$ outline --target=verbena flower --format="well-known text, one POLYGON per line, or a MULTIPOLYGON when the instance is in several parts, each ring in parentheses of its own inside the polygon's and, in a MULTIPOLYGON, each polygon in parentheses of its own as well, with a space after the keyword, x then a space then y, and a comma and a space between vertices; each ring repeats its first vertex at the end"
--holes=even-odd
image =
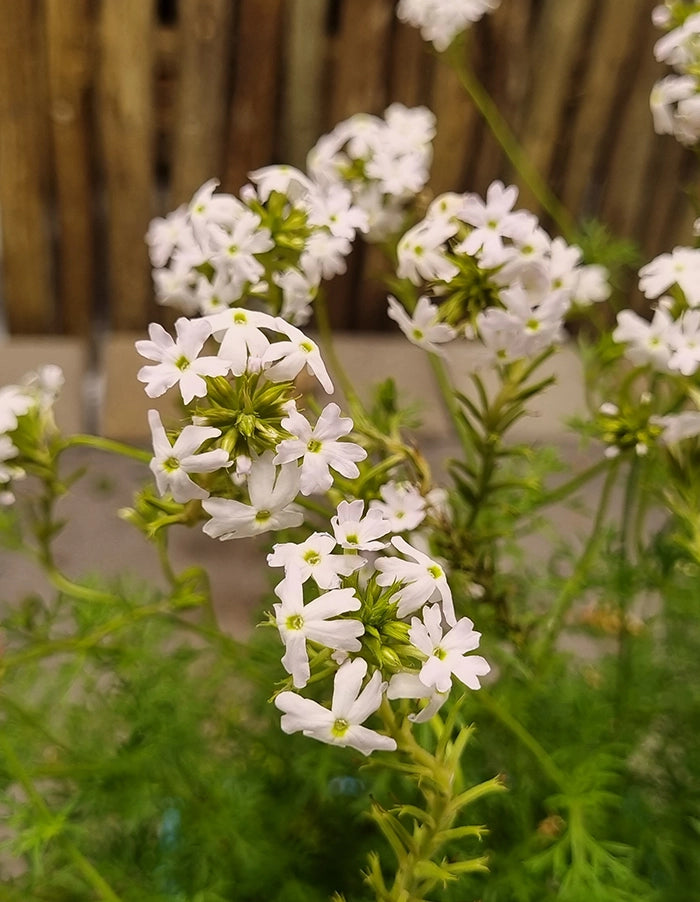
POLYGON ((278 468, 273 464, 271 452, 267 452, 252 463, 247 482, 250 504, 231 499, 212 497, 202 503, 203 509, 212 517, 203 527, 203 531, 209 536, 223 540, 252 536, 263 532, 301 525, 304 519, 302 511, 292 503, 299 491, 299 471, 295 465, 286 465, 278 468))
POLYGON ((192 425, 185 426, 172 445, 168 438, 159 414, 156 410, 148 410, 148 420, 151 431, 154 450, 154 456, 149 466, 155 477, 157 488, 162 496, 170 491, 175 501, 182 503, 195 499, 203 499, 209 497, 209 492, 191 479, 189 474, 210 473, 229 465, 228 453, 222 449, 215 449, 201 453, 196 453, 204 441, 220 436, 221 432, 217 428, 192 425))
POLYGON ((285 647, 282 663, 286 671, 291 674, 295 688, 304 688, 310 677, 310 668, 306 644, 308 639, 324 647, 345 652, 359 651, 361 647, 358 637, 364 633, 364 626, 359 620, 345 619, 330 619, 360 609, 361 603, 351 588, 334 588, 304 605, 301 573, 296 567, 289 567, 284 579, 274 590, 281 602, 274 605, 276 623, 285 647))
POLYGON ((337 544, 335 539, 327 533, 314 532, 308 539, 301 543, 279 543, 274 545, 273 550, 267 557, 267 564, 272 567, 284 567, 286 572, 296 569, 303 583, 311 577, 320 588, 329 589, 340 587, 340 575, 347 576, 364 565, 365 560, 357 555, 333 554, 337 544))
POLYGON ((367 671, 367 663, 359 658, 341 665, 335 675, 333 696, 330 710, 311 700, 289 691, 282 692, 275 699, 275 705, 282 711, 281 728, 286 733, 302 732, 306 736, 329 744, 354 748, 366 756, 377 750, 396 750, 396 740, 363 726, 364 721, 379 708, 386 685, 382 680, 379 672, 375 671, 363 689, 362 683, 367 671))
POLYGON ((412 316, 408 315, 404 308, 392 295, 388 299, 389 305, 388 316, 396 322, 406 337, 414 344, 430 352, 443 356, 445 352, 440 345, 451 341, 456 337, 456 332, 450 325, 438 322, 438 307, 430 302, 428 298, 424 296, 419 298, 412 316))
POLYGON ((450 691, 453 674, 470 689, 480 689, 479 677, 490 673, 490 665, 482 656, 466 654, 479 647, 481 634, 473 630, 474 623, 468 618, 462 618, 444 634, 442 625, 443 613, 439 604, 425 606, 422 621, 416 617, 412 618, 409 633, 410 640, 427 658, 420 671, 419 678, 428 687, 434 687, 437 692, 444 693, 450 691))
POLYGON ((386 547, 387 543, 378 540, 392 530, 391 524, 379 509, 369 509, 363 518, 364 504, 363 500, 355 500, 351 502, 341 501, 338 506, 336 515, 330 520, 336 540, 345 549, 356 551, 376 551, 386 547))
POLYGON ((293 401, 289 403, 287 417, 282 420, 282 426, 294 437, 282 441, 277 447, 274 462, 278 464, 287 464, 301 459, 300 476, 300 488, 303 495, 327 491, 333 483, 332 468, 348 479, 356 478, 360 474, 355 462, 367 458, 367 452, 355 443, 337 441, 352 431, 353 425, 351 418, 341 418, 339 405, 332 403, 326 406, 313 427, 297 409, 293 401))
POLYGON ((448 623, 455 625, 456 621, 452 595, 444 570, 437 562, 411 545, 399 536, 394 536, 390 542, 398 551, 412 559, 408 561, 397 557, 381 557, 375 563, 375 568, 381 572, 376 581, 381 586, 390 586, 397 581, 402 584, 396 596, 398 601, 397 616, 401 618, 417 610, 435 595, 439 595, 442 601, 444 616, 448 623))
POLYGON ((178 385, 184 402, 189 403, 195 397, 203 397, 208 390, 204 376, 221 376, 228 372, 229 364, 220 358, 213 356, 198 357, 211 333, 211 325, 205 320, 190 320, 183 317, 175 322, 176 337, 175 341, 162 326, 152 322, 149 327, 149 340, 136 341, 136 351, 147 359, 158 361, 157 365, 141 367, 136 377, 146 384, 145 393, 152 398, 159 397, 174 385, 178 385))

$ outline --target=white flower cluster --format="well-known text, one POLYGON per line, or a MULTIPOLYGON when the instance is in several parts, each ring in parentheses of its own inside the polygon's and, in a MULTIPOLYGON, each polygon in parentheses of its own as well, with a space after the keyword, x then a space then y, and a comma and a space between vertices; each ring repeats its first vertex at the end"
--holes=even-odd
MULTIPOLYGON (((384 699, 423 699, 427 704, 408 718, 419 723, 430 718, 448 698, 453 676, 472 689, 480 688, 479 678, 491 670, 483 656, 467 654, 478 648, 480 637, 469 618, 456 619, 451 590, 442 566, 399 535, 388 536, 394 530, 388 502, 372 502, 366 512, 363 500, 341 501, 331 522, 332 532, 315 533, 305 542, 277 544, 267 559, 271 567, 283 567, 286 574, 275 590, 279 603, 275 604, 273 618, 285 648, 282 663, 296 690, 306 687, 314 673, 336 666, 330 709, 289 689, 278 694, 274 702, 283 713, 280 726, 287 733, 300 731, 323 742, 354 748, 367 755, 376 750, 396 749, 396 740, 362 725, 380 706, 384 699)), ((395 485, 385 495, 396 502, 395 485)))
POLYGON ((423 39, 432 43, 440 53, 448 48, 456 36, 465 30, 487 13, 493 12, 500 4, 500 0, 400 0, 397 9, 397 15, 399 19, 415 27, 420 28, 423 39))
POLYGON ((412 318, 394 298, 389 299, 389 316, 396 320, 409 341, 437 354, 442 344, 456 338, 460 329, 468 337, 478 336, 497 360, 509 361, 537 354, 561 340, 564 320, 572 305, 583 306, 606 299, 610 291, 604 267, 582 264, 582 251, 559 238, 551 239, 531 213, 513 209, 518 194, 516 186, 505 187, 499 180, 490 185, 485 200, 474 194, 445 194, 434 199, 424 219, 403 235, 398 244, 398 275, 433 294, 419 299, 412 318))
POLYGON ((55 426, 53 418, 53 406, 64 382, 62 370, 57 365, 44 365, 35 372, 28 373, 20 384, 8 385, 0 388, 0 505, 11 505, 15 499, 11 487, 12 482, 26 476, 20 461, 25 443, 28 451, 35 451, 36 447, 55 426))
POLYGON ((321 279, 346 271, 345 257, 350 252, 356 229, 366 230, 366 220, 361 211, 353 207, 351 193, 340 185, 324 190, 299 171, 289 166, 270 166, 250 174, 254 185, 245 186, 239 199, 227 194, 214 194, 218 181, 210 180, 197 191, 189 205, 151 223, 147 236, 158 303, 178 307, 186 314, 210 314, 234 306, 245 296, 252 296, 271 310, 300 325, 307 320, 321 279))
POLYGON ((676 71, 657 81, 651 91, 650 104, 655 132, 659 134, 671 134, 682 144, 689 147, 695 145, 700 139, 700 3, 692 4, 674 2, 655 8, 653 16, 654 23, 668 30, 657 42, 654 51, 657 61, 666 63, 676 71))
POLYGON ((631 310, 620 311, 617 318, 617 326, 612 337, 617 343, 625 344, 625 354, 636 365, 650 365, 657 371, 692 376, 700 366, 700 250, 687 247, 677 247, 670 253, 660 255, 640 270, 640 288, 646 298, 659 300, 650 323, 631 310), (664 293, 671 290, 673 297, 664 293))
POLYGON ((426 109, 393 104, 382 119, 365 114, 351 117, 319 140, 308 156, 309 175, 287 165, 268 166, 250 173, 251 184, 242 187, 239 197, 215 192, 218 182, 213 179, 201 186, 188 205, 152 222, 147 234, 158 303, 178 308, 187 315, 219 312, 251 298, 269 313, 279 314, 297 326, 307 322, 321 281, 346 271, 345 259, 359 230, 378 240, 401 230, 406 205, 428 180, 436 118, 426 109))
POLYGON ((203 528, 208 535, 223 539, 241 537, 300 524, 304 516, 293 502, 299 493, 305 496, 329 490, 333 482, 332 470, 351 480, 360 474, 356 464, 367 456, 364 448, 346 439, 353 427, 352 419, 341 417, 338 405, 330 402, 323 410, 313 426, 297 408, 292 380, 306 367, 329 394, 334 389, 317 345, 300 330, 278 317, 237 307, 194 320, 183 317, 175 322, 175 339, 159 324, 150 324, 149 339, 135 342, 138 353, 154 362, 141 368, 138 374, 149 397, 156 398, 177 385, 185 404, 192 406, 191 419, 172 443, 156 410, 148 412, 155 452, 151 465, 161 497, 169 493, 179 504, 199 499, 210 518, 203 528), (217 483, 217 497, 194 476, 217 473, 225 478, 217 483), (205 343, 212 337, 218 346, 216 354, 206 353, 205 343), (241 495, 242 485, 247 484, 248 502, 230 495, 241 495))
POLYGON ((426 184, 432 159, 432 140, 435 134, 435 116, 425 107, 409 108, 395 102, 384 112, 384 118, 367 114, 357 114, 340 123, 328 134, 323 136, 309 153, 306 166, 313 179, 329 192, 341 185, 351 190, 354 205, 366 215, 368 240, 380 241, 402 229, 405 206, 426 184))

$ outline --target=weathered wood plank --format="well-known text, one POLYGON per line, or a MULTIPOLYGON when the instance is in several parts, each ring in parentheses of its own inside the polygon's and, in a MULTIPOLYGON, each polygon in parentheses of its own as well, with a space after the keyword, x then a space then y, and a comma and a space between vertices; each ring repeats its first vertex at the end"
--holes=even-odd
POLYGON ((273 162, 277 145, 277 132, 279 116, 278 90, 281 67, 282 21, 283 0, 240 0, 235 52, 236 59, 233 94, 229 119, 227 162, 223 187, 235 193, 247 180, 247 172, 273 162))
POLYGON ((363 0, 361 12, 355 0, 344 0, 341 4, 339 29, 333 40, 333 58, 330 108, 331 126, 353 114, 361 112, 380 114, 387 104, 387 92, 386 61, 390 52, 394 10, 393 5, 385 0, 363 0))
MULTIPOLYGON (((588 47, 586 29, 595 0, 547 0, 542 10, 532 56, 540 64, 535 66, 522 139, 523 146, 533 165, 546 181, 550 177, 553 162, 562 145, 562 138, 566 130, 566 114, 574 88, 572 81, 581 52, 588 47)), ((536 201, 524 185, 521 195, 522 205, 536 211, 536 201)))
POLYGON ((574 214, 595 215, 600 187, 596 182, 596 168, 601 156, 606 153, 617 132, 616 114, 621 105, 621 92, 628 98, 630 69, 634 67, 639 48, 636 30, 632 25, 639 14, 639 0, 618 0, 614 3, 603 4, 594 40, 595 52, 589 55, 589 63, 580 88, 581 100, 573 126, 561 199, 574 214))
POLYGON ((69 4, 58 0, 46 0, 46 28, 48 65, 49 111, 53 156, 53 175, 57 209, 57 289, 62 330, 70 334, 86 336, 90 331, 95 293, 95 258, 96 252, 94 215, 95 203, 94 169, 91 144, 92 125, 89 98, 92 76, 94 27, 92 0, 73 0, 69 4))
POLYGON ((102 160, 107 201, 106 220, 108 283, 111 326, 117 329, 141 329, 147 324, 151 307, 150 277, 144 238, 152 212, 154 180, 153 78, 154 6, 151 0, 102 0, 100 12, 100 66, 98 94, 102 160))
POLYGON ((224 137, 226 129, 226 112, 232 57, 232 30, 234 6, 230 0, 179 0, 179 44, 177 90, 172 168, 171 203, 173 207, 188 200, 197 188, 209 178, 221 176, 224 163, 224 137))
POLYGON ((607 155, 600 177, 604 186, 599 215, 613 230, 626 237, 640 239, 644 230, 650 194, 649 177, 655 179, 653 157, 661 139, 669 148, 673 142, 671 138, 660 139, 654 134, 649 105, 649 93, 655 80, 661 75, 662 69, 654 59, 652 49, 658 33, 652 26, 648 17, 641 18, 634 34, 638 66, 629 73, 629 89, 624 103, 616 112, 619 118, 615 140, 607 155))
POLYGON ((326 25, 328 14, 328 0, 288 0, 286 15, 286 44, 284 57, 284 77, 283 81, 284 99, 282 110, 282 131, 280 147, 280 159, 294 166, 304 169, 307 154, 323 131, 323 114, 321 102, 328 44, 326 25))
POLYGON ((45 80, 42 6, 38 0, 0 0, 0 158, 0 209, 2 217, 3 273, 7 324, 13 333, 51 332, 56 326, 55 305, 51 287, 49 225, 49 198, 47 193, 45 80))

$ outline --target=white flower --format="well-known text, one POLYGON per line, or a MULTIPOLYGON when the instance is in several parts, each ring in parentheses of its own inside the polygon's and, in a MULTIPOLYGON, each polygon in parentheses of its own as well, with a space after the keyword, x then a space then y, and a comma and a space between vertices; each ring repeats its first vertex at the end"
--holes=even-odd
POLYGON ((617 326, 612 335, 614 342, 627 344, 625 354, 634 363, 638 365, 651 364, 660 371, 667 371, 672 351, 670 341, 675 325, 668 312, 663 306, 658 306, 650 323, 631 310, 622 310, 617 317, 617 326))
POLYGON ((27 391, 25 387, 20 385, 8 385, 0 388, 0 433, 10 432, 17 428, 18 422, 18 417, 25 415, 35 406, 36 401, 27 391))
POLYGON ((183 242, 188 243, 193 239, 188 219, 187 208, 183 205, 163 218, 154 218, 149 225, 146 237, 151 261, 154 267, 159 268, 166 266, 173 253, 183 242))
POLYGON ((415 486, 409 483, 397 483, 392 481, 382 486, 379 491, 382 500, 371 500, 370 505, 370 510, 378 510, 387 521, 392 532, 405 532, 413 530, 426 518, 426 500, 415 486))
POLYGON ((449 696, 449 690, 445 692, 439 692, 434 687, 427 687, 422 681, 417 673, 399 672, 391 677, 387 690, 387 698, 391 700, 403 698, 416 699, 429 699, 426 705, 420 712, 408 715, 408 720, 415 723, 427 722, 438 712, 449 696))
POLYGON ((423 220, 404 234, 398 242, 397 251, 398 260, 397 275, 401 278, 408 278, 414 285, 420 285, 422 280, 430 281, 437 280, 449 282, 460 272, 456 265, 446 258, 443 245, 447 240, 455 235, 458 230, 458 223, 436 218, 423 220))
POLYGON ((355 500, 351 502, 345 501, 340 502, 337 509, 337 515, 332 518, 331 522, 336 540, 344 549, 353 550, 375 551, 386 547, 386 543, 377 540, 391 531, 391 524, 379 509, 369 509, 366 515, 363 519, 364 502, 360 500, 355 500))
POLYGON ((333 384, 322 359, 317 345, 300 330, 278 317, 276 321, 276 329, 288 337, 287 341, 276 342, 269 347, 263 356, 263 364, 266 376, 272 381, 280 382, 294 379, 305 366, 316 376, 325 391, 329 394, 333 393, 333 384))
POLYGON ((447 49, 457 35, 466 29, 470 24, 479 20, 485 13, 493 11, 498 7, 500 0, 400 0, 397 9, 397 16, 403 21, 420 29, 424 40, 432 42, 437 51, 441 52, 447 49))
POLYGON ((375 563, 375 568, 381 572, 376 581, 379 586, 390 586, 397 581, 403 583, 397 595, 398 603, 397 616, 401 618, 417 610, 437 593, 442 600, 445 619, 452 625, 456 624, 456 620, 451 590, 442 567, 428 556, 411 545, 399 536, 394 536, 391 541, 396 549, 414 560, 409 562, 396 557, 379 558, 375 563))
MULTIPOLYGON (((24 476, 24 472, 20 467, 6 463, 18 455, 19 451, 8 436, 4 434, 0 436, 0 484, 5 485, 13 479, 21 478, 24 476)), ((14 500, 14 496, 7 502, 11 504, 14 500)))
POLYGON ((507 237, 514 240, 523 240, 530 234, 533 227, 534 217, 525 211, 511 212, 518 195, 518 190, 516 186, 505 187, 501 181, 494 181, 488 188, 485 202, 476 194, 466 194, 458 217, 474 228, 470 234, 455 248, 455 252, 473 255, 480 251, 482 255, 499 260, 503 246, 502 238, 507 237))
POLYGON ((301 575, 298 570, 293 567, 288 570, 284 580, 274 589, 282 603, 274 605, 276 621, 285 649, 282 663, 286 671, 291 674, 295 688, 304 688, 310 677, 310 668, 306 644, 307 639, 332 649, 347 652, 361 650, 361 644, 358 639, 364 632, 364 626, 359 620, 329 620, 334 617, 360 609, 361 603, 351 588, 333 589, 304 605, 301 575))
POLYGON ((136 342, 136 350, 144 357, 159 362, 154 366, 144 366, 138 371, 137 378, 146 384, 146 394, 152 398, 161 396, 169 388, 178 383, 184 403, 188 403, 195 397, 203 397, 208 392, 204 376, 220 376, 228 373, 228 363, 217 357, 209 356, 197 358, 211 332, 210 324, 205 320, 192 320, 182 317, 175 322, 176 337, 175 341, 161 325, 152 322, 149 327, 150 340, 140 340, 136 342))
POLYGON ((351 418, 341 418, 339 405, 332 403, 325 407, 313 429, 307 419, 296 410, 296 405, 292 402, 287 405, 288 415, 281 422, 281 426, 295 437, 281 441, 276 448, 275 464, 285 464, 301 459, 301 494, 308 495, 317 492, 325 492, 332 486, 333 480, 330 468, 351 479, 360 475, 355 462, 367 458, 367 452, 354 442, 338 442, 337 439, 347 435, 354 428, 351 418))
POLYGON ((280 314, 282 318, 297 326, 306 324, 311 316, 311 303, 315 298, 318 288, 318 281, 312 279, 295 269, 287 269, 280 273, 275 271, 272 278, 273 282, 282 290, 283 300, 280 314))
POLYGON ((303 522, 303 512, 292 502, 299 490, 299 469, 292 464, 277 469, 272 462, 272 452, 267 452, 252 463, 247 482, 250 505, 231 499, 211 498, 201 504, 211 518, 202 529, 208 535, 222 540, 251 536, 268 531, 297 526, 303 522))
POLYGON ((490 673, 490 667, 487 661, 479 655, 466 655, 479 646, 481 634, 473 630, 473 622, 467 618, 462 618, 443 636, 442 621, 442 612, 438 604, 426 606, 423 612, 423 622, 416 617, 412 618, 408 636, 412 643, 427 656, 427 660, 423 665, 419 674, 420 680, 428 687, 433 687, 439 692, 444 693, 450 690, 452 682, 452 674, 471 689, 480 689, 479 677, 490 673))
POLYGON ((388 316, 396 322, 406 337, 414 344, 430 352, 444 356, 444 350, 437 345, 451 341, 456 337, 456 332, 450 325, 438 322, 438 307, 430 302, 428 298, 424 296, 420 297, 418 301, 412 317, 409 316, 403 306, 391 295, 388 299, 389 305, 388 316))
POLYGON ((686 310, 675 323, 669 335, 669 342, 672 352, 667 366, 671 370, 680 372, 686 376, 690 376, 696 372, 700 363, 700 309, 686 310))
POLYGON ((276 318, 266 313, 235 307, 206 317, 214 336, 220 341, 219 357, 227 361, 234 376, 239 376, 247 371, 249 357, 256 359, 263 356, 270 344, 268 338, 260 331, 264 328, 276 330, 276 318))
POLYGON ((287 733, 302 731, 304 735, 329 744, 354 748, 366 755, 376 750, 396 750, 395 739, 380 734, 360 725, 379 708, 386 683, 382 683, 379 671, 375 671, 365 688, 361 689, 362 681, 366 675, 367 663, 359 658, 340 665, 335 677, 333 697, 330 710, 309 699, 304 698, 292 692, 282 692, 275 698, 275 705, 284 712, 281 721, 281 729, 287 733))
POLYGON ((678 285, 684 293, 690 307, 700 306, 700 249, 685 247, 676 247, 670 254, 666 253, 660 255, 640 269, 639 273, 640 277, 639 285, 640 289, 647 298, 657 298, 674 284, 678 285))
POLYGON ((159 414, 156 410, 149 410, 148 417, 154 448, 154 456, 149 465, 155 477, 157 486, 161 496, 170 492, 176 502, 184 503, 193 499, 203 499, 209 497, 209 492, 199 486, 189 477, 189 473, 206 473, 213 472, 229 464, 228 453, 221 448, 198 454, 196 452, 203 442, 211 438, 217 437, 222 433, 218 428, 190 425, 186 425, 172 446, 168 438, 159 414))
POLYGON ((661 416, 650 417, 650 422, 662 426, 663 430, 660 438, 667 445, 674 445, 686 439, 700 435, 700 411, 696 410, 661 416))
POLYGON ((286 572, 293 568, 299 573, 302 583, 312 577, 319 587, 325 589, 333 589, 340 586, 340 575, 346 576, 364 565, 364 559, 356 555, 337 555, 331 554, 337 545, 335 539, 328 534, 316 532, 302 543, 279 543, 274 545, 273 550, 267 557, 267 564, 272 567, 284 566, 286 572))
POLYGON ((209 250, 209 238, 212 225, 223 227, 230 227, 242 213, 247 212, 247 208, 237 199, 230 195, 224 194, 213 196, 215 190, 219 183, 217 179, 210 179, 196 191, 187 209, 195 237, 203 249, 209 250))
POLYGON ((308 224, 316 226, 325 226, 333 236, 351 241, 355 238, 356 231, 367 232, 368 228, 368 221, 366 213, 361 209, 353 204, 352 192, 342 185, 335 183, 328 186, 325 190, 318 186, 314 186, 307 199, 308 209, 308 224))
POLYGON ((650 94, 649 102, 653 120, 654 131, 658 134, 674 134, 675 128, 674 105, 680 101, 690 97, 697 92, 697 84, 694 77, 687 75, 680 76, 676 75, 669 75, 655 83, 650 94))
POLYGON ((305 198, 314 185, 303 172, 289 165, 271 165, 248 173, 248 177, 255 183, 260 200, 265 203, 273 191, 285 195, 293 202, 301 198, 305 198))

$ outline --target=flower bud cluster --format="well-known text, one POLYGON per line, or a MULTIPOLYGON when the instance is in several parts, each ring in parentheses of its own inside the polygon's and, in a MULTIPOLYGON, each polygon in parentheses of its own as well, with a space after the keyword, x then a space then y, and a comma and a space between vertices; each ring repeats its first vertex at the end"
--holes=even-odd
POLYGON ((485 200, 474 194, 444 194, 433 200, 424 219, 403 235, 398 244, 398 275, 424 291, 411 318, 394 297, 389 300, 389 316, 396 320, 409 340, 427 350, 440 354, 442 344, 456 338, 460 332, 470 338, 477 336, 496 360, 509 361, 535 355, 562 340, 564 319, 573 305, 584 306, 607 298, 610 291, 604 267, 582 264, 582 251, 559 238, 550 239, 532 213, 513 209, 518 193, 516 186, 506 187, 498 180, 489 187, 485 200))
POLYGON ((673 68, 674 74, 666 76, 655 83, 650 96, 650 104, 655 132, 659 134, 671 134, 683 145, 693 147, 700 139, 700 3, 670 0, 665 5, 656 7, 653 12, 653 22, 667 32, 655 45, 654 52, 657 61, 665 63, 673 68))
POLYGON ((29 469, 42 466, 42 452, 48 441, 57 434, 53 412, 53 407, 64 381, 62 370, 56 365, 44 365, 35 372, 28 373, 20 384, 8 385, 0 388, 0 505, 11 505, 15 499, 12 489, 13 482, 24 477, 29 469))
POLYGON ((284 732, 300 732, 324 742, 354 748, 365 754, 397 748, 394 739, 362 725, 387 700, 405 699, 424 700, 424 707, 408 716, 417 723, 429 719, 447 699, 454 677, 473 690, 480 688, 479 678, 491 670, 482 656, 469 654, 479 646, 480 636, 468 618, 457 619, 451 591, 443 565, 393 531, 392 520, 384 516, 386 502, 372 502, 366 512, 363 500, 341 501, 331 522, 332 532, 314 533, 306 542, 277 544, 267 559, 271 567, 283 567, 285 575, 274 591, 279 599, 269 619, 276 625, 285 648, 282 663, 294 686, 276 695, 275 704, 283 713, 281 725, 284 732), (330 709, 296 691, 332 675, 335 684, 330 709))
POLYGON ((204 524, 204 533, 223 540, 301 524, 304 515, 294 501, 299 493, 306 496, 331 488, 335 472, 350 480, 360 475, 356 464, 367 456, 365 450, 347 438, 353 428, 352 419, 341 417, 337 403, 327 404, 313 425, 297 407, 297 393, 292 380, 307 368, 329 394, 334 388, 316 343, 293 325, 266 313, 236 307, 198 319, 179 318, 175 324, 175 339, 159 325, 151 323, 149 339, 135 342, 138 352, 155 363, 142 367, 137 376, 152 399, 177 386, 190 418, 173 439, 166 433, 157 410, 148 412, 155 453, 150 465, 161 497, 168 495, 179 505, 197 501, 210 519, 204 524), (213 346, 210 354, 206 344, 211 338, 213 346))

